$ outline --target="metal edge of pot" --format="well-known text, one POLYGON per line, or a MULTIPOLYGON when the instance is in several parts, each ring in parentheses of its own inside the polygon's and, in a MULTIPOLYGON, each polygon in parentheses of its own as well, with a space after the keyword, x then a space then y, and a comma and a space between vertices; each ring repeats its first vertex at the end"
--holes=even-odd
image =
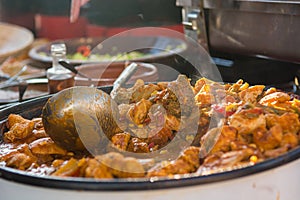
MULTIPOLYGON (((11 181, 36 186, 49 188, 73 190, 100 191, 123 191, 146 190, 174 188, 206 184, 235 179, 255 174, 261 173, 267 170, 274 169, 296 160, 300 158, 300 146, 276 158, 275 158, 264 161, 255 165, 239 169, 203 176, 198 176, 195 174, 184 175, 173 178, 149 178, 127 179, 97 179, 85 178, 65 177, 63 178, 51 176, 43 176, 33 175, 27 172, 7 167, 0 167, 0 178, 11 181)), ((0 110, 0 139, 4 129, 6 118, 10 113, 21 114, 22 116, 30 118, 40 116, 42 107, 51 96, 52 95, 47 96, 41 97, 23 102, 13 106, 0 110)), ((110 92, 112 88, 111 86, 98 87, 105 92, 110 92)))

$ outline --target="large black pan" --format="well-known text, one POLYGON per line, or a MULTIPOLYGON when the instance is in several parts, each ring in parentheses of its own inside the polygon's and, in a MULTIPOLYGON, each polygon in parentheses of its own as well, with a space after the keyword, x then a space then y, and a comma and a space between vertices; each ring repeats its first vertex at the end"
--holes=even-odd
MULTIPOLYGON (((64 178, 48 176, 39 176, 31 174, 18 170, 6 167, 0 166, 0 180, 9 181, 28 184, 34 186, 40 186, 50 188, 55 188, 73 190, 112 191, 110 190, 118 191, 147 190, 160 189, 175 188, 187 186, 203 186, 203 184, 218 184, 221 182, 231 180, 238 182, 244 178, 253 177, 249 175, 265 174, 274 186, 274 180, 271 178, 277 176, 273 175, 277 173, 282 177, 282 170, 288 174, 284 176, 291 176, 290 180, 293 181, 293 177, 297 177, 296 180, 298 180, 300 176, 300 170, 291 171, 290 166, 300 166, 300 148, 297 148, 289 152, 276 158, 267 160, 261 163, 241 169, 204 176, 200 176, 192 175, 173 178, 156 178, 148 179, 144 178, 140 179, 116 179, 106 180, 83 178, 64 178), (266 175, 271 172, 270 176, 266 175)), ((8 115, 12 113, 21 115, 26 118, 31 118, 40 116, 44 105, 50 96, 45 96, 32 100, 26 101, 10 107, 0 110, 0 137, 7 130, 5 125, 8 115)), ((100 89, 106 92, 110 92, 112 88, 108 86, 104 87, 100 87, 100 89)), ((296 193, 300 193, 298 189, 296 193)))

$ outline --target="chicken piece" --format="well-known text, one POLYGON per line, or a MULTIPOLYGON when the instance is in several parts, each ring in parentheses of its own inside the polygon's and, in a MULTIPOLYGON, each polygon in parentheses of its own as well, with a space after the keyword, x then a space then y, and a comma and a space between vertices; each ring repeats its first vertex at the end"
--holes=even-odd
POLYGON ((1 148, 0 161, 4 161, 8 158, 15 154, 19 153, 23 153, 26 154, 31 157, 35 157, 34 156, 31 152, 29 148, 28 144, 22 144, 18 145, 2 144, 0 147, 1 148))
POLYGON ((191 165, 196 169, 198 168, 200 164, 199 157, 199 153, 200 149, 197 147, 191 146, 187 148, 182 152, 181 153, 178 158, 178 159, 182 159, 183 160, 191 165))
POLYGON ((32 157, 24 153, 14 153, 16 154, 11 154, 10 156, 6 158, 5 163, 6 161, 6 166, 22 170, 26 170, 28 168, 34 163, 36 162, 36 158, 34 157, 32 157))
POLYGON ((260 129, 255 130, 253 134, 253 140, 254 142, 260 149, 267 150, 273 149, 279 146, 283 137, 283 133, 282 129, 280 125, 275 125, 268 130, 264 130, 260 129))
POLYGON ((191 87, 190 82, 187 77, 183 75, 179 75, 175 82, 174 80, 168 84, 168 88, 157 93, 156 101, 162 104, 166 110, 167 114, 174 115, 175 117, 188 116, 191 114, 194 109, 197 109, 194 99, 195 97, 192 86, 191 87))
POLYGON ((42 118, 38 117, 40 118, 34 118, 30 121, 33 121, 35 125, 34 124, 34 129, 41 130, 39 129, 44 129, 43 123, 42 122, 42 118))
POLYGON ((153 94, 160 90, 160 87, 156 85, 152 84, 147 84, 149 85, 144 85, 143 87, 139 87, 138 89, 134 91, 131 98, 131 102, 138 102, 142 100, 142 99, 146 99, 146 100, 150 98, 152 94, 153 94))
POLYGON ((221 99, 223 100, 225 98, 226 94, 226 92, 223 86, 217 83, 211 82, 211 84, 204 84, 199 92, 196 94, 195 99, 196 104, 201 108, 209 106, 212 104, 217 103, 215 102, 220 103, 221 99))
POLYGON ((166 88, 166 89, 159 92, 157 94, 155 101, 158 103, 163 105, 163 106, 166 110, 167 114, 173 115, 177 117, 180 117, 181 115, 180 104, 176 96, 170 89, 166 88))
POLYGON ((127 150, 128 151, 138 153, 148 153, 149 151, 149 147, 147 143, 142 140, 138 138, 132 138, 129 143, 127 150))
POLYGON ((267 158, 274 158, 279 156, 285 153, 289 150, 288 146, 283 146, 275 149, 267 150, 264 152, 264 156, 267 158))
POLYGON ((264 96, 266 96, 273 93, 277 92, 277 89, 273 87, 272 87, 268 89, 264 92, 264 96))
MULTIPOLYGON (((242 140, 239 137, 237 140, 233 141, 230 142, 230 149, 231 151, 235 151, 244 149, 249 148, 257 149, 258 150, 256 145, 254 143, 253 145, 252 139, 253 138, 251 138, 251 142, 246 142, 242 140)), ((253 136, 249 136, 251 137, 253 136)))
POLYGON ((167 128, 163 127, 163 128, 157 131, 156 129, 152 130, 149 134, 148 138, 148 142, 149 144, 153 143, 155 145, 153 146, 158 145, 159 149, 160 148, 164 146, 168 143, 169 140, 173 138, 173 134, 171 130, 167 128))
POLYGON ((179 119, 172 115, 166 115, 165 117, 165 121, 166 125, 165 123, 166 128, 174 131, 178 131, 180 127, 180 123, 181 124, 179 119))
POLYGON ((41 138, 37 140, 36 140, 29 144, 29 147, 33 154, 46 155, 51 155, 55 154, 60 155, 66 155, 67 153, 67 151, 63 149, 54 143, 54 141, 49 137, 45 137, 47 138, 41 138))
POLYGON ((297 134, 297 133, 300 129, 300 124, 298 116, 296 113, 284 113, 284 114, 280 116, 275 114, 267 114, 265 115, 266 117, 267 126, 270 127, 277 125, 280 125, 282 129, 283 133, 290 133, 297 134))
POLYGON ((222 127, 221 133, 216 143, 212 149, 210 153, 214 153, 219 151, 226 152, 230 150, 231 146, 231 142, 235 141, 237 138, 237 130, 233 127, 225 125, 225 126, 222 127))
POLYGON ((226 90, 225 102, 227 105, 236 104, 239 102, 240 102, 241 99, 239 97, 236 93, 228 93, 226 90))
POLYGON ((244 84, 244 81, 241 79, 239 79, 236 83, 229 85, 229 88, 228 86, 227 91, 234 93, 237 93, 243 90, 248 88, 249 84, 245 82, 244 84))
POLYGON ((178 160, 169 162, 167 162, 162 165, 158 165, 149 170, 147 174, 147 177, 164 176, 172 176, 177 174, 181 174, 190 173, 194 171, 194 168, 188 163, 181 159, 178 160))
POLYGON ((5 133, 4 134, 4 141, 11 142, 15 142, 15 141, 23 139, 29 136, 32 132, 34 128, 34 122, 29 120, 25 119, 19 115, 11 114, 10 114, 8 118, 8 125, 9 131, 5 133))
POLYGON ((196 81, 194 88, 194 90, 195 94, 199 93, 201 90, 205 85, 209 85, 213 83, 214 83, 214 82, 206 78, 200 78, 200 79, 196 81))
POLYGON ((138 125, 142 124, 147 117, 148 115, 149 110, 152 104, 149 100, 142 99, 137 103, 132 106, 128 111, 128 115, 130 120, 135 124, 138 125))
POLYGON ((99 160, 95 159, 88 159, 87 163, 87 167, 85 169, 85 177, 98 178, 113 178, 113 176, 111 172, 109 171, 109 167, 100 162, 99 160))
POLYGON ((254 85, 256 86, 252 86, 246 89, 241 91, 240 93, 239 91, 239 95, 242 101, 249 103, 256 103, 258 98, 262 93, 265 87, 264 85, 254 85))
POLYGON ((37 159, 31 152, 28 146, 28 144, 22 144, 15 147, 8 147, 5 152, 1 152, 0 161, 2 161, 6 163, 6 166, 16 168, 22 170, 24 170, 31 166, 31 164, 35 163, 37 160, 37 159))
POLYGON ((15 114, 10 114, 8 117, 7 122, 7 126, 10 130, 15 124, 20 123, 25 123, 31 120, 28 120, 19 115, 15 114))
POLYGON ((138 90, 139 88, 143 88, 144 86, 145 85, 143 80, 139 79, 135 82, 135 83, 133 87, 129 88, 118 88, 117 90, 113 90, 110 95, 115 101, 118 105, 121 104, 127 104, 134 103, 133 99, 132 101, 132 96, 134 92, 138 90))
POLYGON ((134 126, 133 124, 129 124, 128 129, 130 133, 131 131, 132 135, 133 136, 143 139, 147 138, 150 131, 151 130, 150 127, 149 127, 145 125, 134 126))
POLYGON ((31 132, 33 133, 30 135, 26 138, 25 138, 24 142, 28 144, 29 144, 34 141, 41 138, 49 137, 50 136, 46 133, 44 129, 38 129, 40 130, 35 129, 31 132))
POLYGON ((256 108, 243 109, 236 112, 232 115, 229 117, 228 124, 238 130, 238 134, 247 134, 251 133, 256 129, 260 128, 261 127, 266 127, 266 120, 264 115, 263 114, 263 110, 260 108, 254 107, 256 108))
POLYGON ((244 161, 248 161, 251 156, 255 155, 255 151, 251 148, 248 148, 236 151, 225 152, 227 153, 218 152, 214 154, 210 155, 206 158, 205 159, 203 163, 199 168, 197 172, 197 173, 201 175, 205 175, 217 172, 223 172, 228 169, 228 170, 232 170, 234 166, 236 166, 240 164, 240 163, 244 161))
POLYGON ((50 175, 66 177, 69 176, 78 176, 80 168, 79 167, 79 161, 73 158, 70 159, 62 163, 62 165, 58 167, 58 169, 53 173, 50 175))
POLYGON ((298 146, 299 142, 297 135, 292 133, 287 133, 283 135, 280 145, 282 146, 286 146, 290 148, 296 148, 294 147, 298 146))
POLYGON ((107 167, 108 167, 113 176, 120 178, 141 177, 143 177, 145 173, 144 169, 142 165, 137 159, 130 157, 125 157, 119 153, 111 152, 100 156, 96 156, 95 159, 107 167))
POLYGON ((158 164, 149 170, 147 174, 147 177, 160 176, 168 176, 178 174, 192 173, 196 171, 200 164, 199 157, 199 151, 200 151, 198 147, 188 147, 188 148, 184 150, 176 160, 169 162, 164 161, 158 164))
POLYGON ((119 133, 115 135, 114 135, 111 140, 114 147, 115 146, 117 148, 125 151, 126 150, 130 140, 131 136, 129 133, 119 133))
POLYGON ((260 99, 259 103, 266 106, 271 106, 277 103, 282 103, 290 100, 290 96, 286 93, 282 92, 274 92, 272 93, 271 93, 267 95, 260 99))
POLYGON ((205 107, 209 106, 215 102, 213 95, 210 93, 202 92, 200 92, 196 94, 195 99, 197 106, 202 107, 200 108, 205 107))
POLYGON ((62 165, 64 164, 65 160, 61 159, 55 159, 54 161, 53 159, 51 166, 57 169, 58 168, 62 165))
POLYGON ((125 157, 122 162, 121 166, 123 166, 119 172, 114 175, 118 177, 119 178, 131 178, 144 177, 145 175, 145 171, 141 163, 136 159, 132 157, 125 157))

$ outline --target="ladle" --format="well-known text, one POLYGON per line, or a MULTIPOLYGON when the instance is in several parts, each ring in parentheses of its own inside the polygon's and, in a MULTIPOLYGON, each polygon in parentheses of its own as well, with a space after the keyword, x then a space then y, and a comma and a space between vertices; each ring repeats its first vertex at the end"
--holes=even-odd
POLYGON ((70 64, 65 61, 59 61, 59 64, 63 66, 65 68, 69 70, 75 74, 77 74, 83 77, 88 79, 89 81, 93 80, 91 79, 93 78, 89 77, 83 73, 82 73, 76 69, 73 65, 70 64))
MULTIPOLYGON (((59 145, 65 149, 71 151, 75 151, 87 149, 98 149, 93 147, 107 141, 119 128, 115 119, 116 119, 118 114, 117 110, 117 106, 107 93, 94 87, 76 86, 61 91, 53 95, 46 103, 42 111, 42 119, 46 133, 59 145)), ((130 63, 114 83, 114 89, 119 87, 134 73, 138 66, 136 63, 130 63)))

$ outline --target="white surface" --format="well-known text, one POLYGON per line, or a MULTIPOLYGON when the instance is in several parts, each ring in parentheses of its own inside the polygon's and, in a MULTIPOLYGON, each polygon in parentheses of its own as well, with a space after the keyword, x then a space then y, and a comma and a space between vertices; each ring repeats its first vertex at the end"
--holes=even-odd
POLYGON ((164 199, 175 200, 183 199, 188 200, 193 199, 206 200, 204 199, 215 200, 299 200, 300 196, 300 158, 298 160, 277 168, 253 175, 222 182, 171 189, 157 190, 133 191, 112 191, 108 192, 98 191, 82 191, 70 190, 50 189, 42 187, 31 186, 12 182, 0 179, 0 199, 11 200, 18 199, 27 200, 49 200, 60 200, 65 199, 80 200, 84 199, 91 200, 109 199, 116 200, 132 200, 136 199, 141 200, 166 200, 164 199))

